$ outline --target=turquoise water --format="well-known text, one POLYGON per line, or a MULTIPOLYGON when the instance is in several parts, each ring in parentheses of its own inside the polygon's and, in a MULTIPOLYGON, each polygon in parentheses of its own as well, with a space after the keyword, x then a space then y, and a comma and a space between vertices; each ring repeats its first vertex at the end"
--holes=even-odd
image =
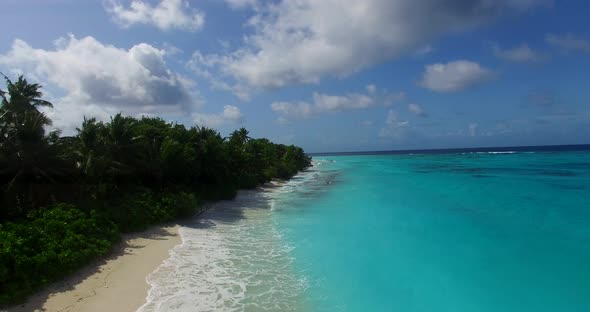
POLYGON ((170 258, 146 279, 151 286, 147 302, 139 311, 398 311, 402 312, 439 311, 536 311, 590 311, 590 152, 487 153, 314 157, 314 167, 285 184, 269 185, 257 191, 241 192, 236 200, 219 203, 181 228, 183 243, 172 250, 170 258))
POLYGON ((287 244, 293 247, 293 269, 297 275, 306 277, 305 306, 312 311, 590 311, 590 152, 565 152, 561 153, 481 153, 438 155, 400 155, 317 157, 311 182, 302 183, 275 200, 272 218, 287 244))

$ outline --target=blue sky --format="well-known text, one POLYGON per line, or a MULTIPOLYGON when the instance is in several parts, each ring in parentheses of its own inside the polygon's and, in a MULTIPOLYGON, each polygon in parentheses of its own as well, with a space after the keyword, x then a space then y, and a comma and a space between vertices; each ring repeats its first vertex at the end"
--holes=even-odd
POLYGON ((270 1, 248 0, 77 1, 71 0, 25 1, 5 0, 0 15, 0 70, 13 78, 20 74, 43 85, 46 97, 56 105, 47 113, 66 134, 72 134, 84 115, 106 120, 110 115, 120 112, 133 116, 154 115, 189 125, 197 124, 215 128, 225 134, 244 125, 254 137, 267 137, 276 142, 300 145, 310 152, 589 143, 590 123, 589 87, 590 51, 589 2, 580 0, 563 1, 539 0, 438 0, 426 1, 382 0, 270 1))

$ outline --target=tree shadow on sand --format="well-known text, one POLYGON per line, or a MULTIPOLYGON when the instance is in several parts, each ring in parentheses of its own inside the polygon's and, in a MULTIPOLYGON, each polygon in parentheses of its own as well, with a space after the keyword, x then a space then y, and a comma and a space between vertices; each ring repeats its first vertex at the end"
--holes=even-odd
POLYGON ((271 199, 269 196, 270 192, 280 187, 282 184, 269 184, 259 188, 251 190, 245 190, 239 191, 235 199, 218 201, 205 204, 202 212, 193 217, 178 223, 182 226, 197 229, 203 229, 215 227, 219 223, 234 223, 244 219, 246 210, 259 209, 271 209, 271 199))
MULTIPOLYGON (((73 290, 78 285, 103 270, 102 266, 123 256, 132 254, 137 250, 145 247, 145 245, 135 244, 130 241, 137 239, 158 240, 166 240, 176 235, 165 228, 176 225, 196 229, 203 229, 212 228, 221 223, 235 223, 246 218, 246 211, 254 209, 271 209, 272 192, 283 186, 285 182, 267 183, 258 189, 240 191, 235 199, 218 201, 205 204, 200 212, 192 217, 180 220, 175 223, 156 226, 145 231, 123 235, 121 242, 117 244, 109 254, 97 260, 74 272, 68 277, 61 281, 50 284, 44 289, 30 297, 26 303, 10 307, 7 311, 44 311, 43 306, 49 298, 55 295, 73 290)), ((323 181, 318 181, 318 188, 319 184, 328 185, 323 181)), ((82 296, 78 300, 82 300, 89 296, 82 296)), ((329 178, 334 181, 334 177, 329 178)))
MULTIPOLYGON (((39 292, 33 295, 24 303, 8 307, 6 310, 0 309, 0 311, 20 312, 29 311, 49 311, 42 307, 49 298, 59 294, 74 290, 77 285, 90 278, 95 274, 104 271, 103 266, 108 263, 130 254, 147 246, 131 242, 138 239, 153 240, 165 240, 177 235, 166 228, 176 225, 172 224, 166 224, 151 228, 143 232, 132 233, 123 235, 120 243, 116 244, 113 248, 110 253, 78 270, 73 272, 63 280, 49 284, 39 292)), ((78 300, 79 302, 89 296, 81 296, 78 300)))

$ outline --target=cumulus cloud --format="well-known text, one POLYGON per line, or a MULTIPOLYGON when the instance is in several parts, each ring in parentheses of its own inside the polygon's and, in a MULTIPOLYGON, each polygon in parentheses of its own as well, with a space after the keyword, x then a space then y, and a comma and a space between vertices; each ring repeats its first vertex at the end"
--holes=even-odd
POLYGON ((404 127, 410 124, 409 123, 408 121, 398 121, 398 119, 397 115, 394 110, 389 110, 388 113, 386 120, 386 124, 391 126, 400 127, 404 127))
POLYGON ((193 114, 193 121, 199 126, 213 127, 217 127, 224 124, 236 124, 242 120, 242 114, 239 108, 235 106, 229 105, 225 105, 223 111, 217 114, 207 114, 197 113, 193 114))
POLYGON ((542 53, 532 50, 526 43, 521 45, 513 48, 507 49, 503 49, 496 45, 494 47, 494 54, 499 58, 513 62, 528 63, 540 62, 545 60, 549 57, 542 53))
POLYGON ((165 51, 144 43, 138 44, 127 50, 104 44, 91 37, 79 39, 71 35, 56 41, 54 49, 35 49, 24 41, 16 39, 7 54, 0 54, 0 65, 12 70, 17 70, 44 83, 45 87, 56 87, 66 93, 63 97, 55 99, 55 111, 48 112, 57 126, 70 127, 72 122, 79 122, 82 114, 104 117, 117 112, 136 114, 157 112, 162 113, 171 113, 185 111, 196 103, 195 96, 191 90, 193 83, 168 69, 164 60, 165 51))
POLYGON ((581 52, 590 53, 590 40, 576 36, 572 34, 568 33, 569 34, 548 34, 545 39, 547 43, 558 47, 562 49, 567 52, 581 52))
POLYGON ((379 136, 384 138, 397 139, 401 138, 405 132, 405 129, 410 125, 408 121, 400 121, 396 112, 390 109, 388 112, 385 122, 385 127, 382 128, 379 133, 379 136))
POLYGON ((194 31, 201 29, 204 25, 205 19, 204 13, 190 7, 188 1, 178 0, 163 0, 154 6, 141 0, 133 0, 128 8, 116 0, 105 1, 105 8, 112 16, 114 21, 124 27, 128 27, 137 24, 141 24, 152 25, 162 30, 179 29, 194 31))
POLYGON ((231 92, 236 96, 242 100, 247 101, 250 99, 250 92, 246 86, 239 84, 230 84, 214 72, 213 68, 218 64, 222 62, 225 58, 218 55, 204 55, 197 51, 193 53, 191 58, 187 63, 187 67, 199 76, 209 81, 212 88, 225 91, 231 92))
POLYGON ((331 95, 314 92, 311 103, 303 101, 295 102, 275 102, 271 104, 271 109, 280 115, 279 121, 284 123, 291 119, 301 119, 310 117, 321 113, 351 110, 356 110, 365 109, 379 104, 384 105, 390 105, 392 101, 404 98, 403 92, 381 95, 377 94, 375 85, 369 85, 368 90, 369 94, 352 93, 345 95, 331 95))
POLYGON ((411 104, 408 104, 408 111, 416 115, 421 117, 425 117, 427 114, 422 108, 422 107, 417 104, 413 103, 409 103, 411 104))
POLYGON ((367 95, 361 94, 351 94, 343 96, 337 95, 329 95, 317 93, 314 93, 313 98, 315 107, 320 111, 336 111, 358 109, 362 109, 367 108, 375 104, 375 98, 367 95))
POLYGON ((425 88, 439 92, 453 92, 465 89, 487 80, 494 76, 492 71, 481 66, 477 63, 471 61, 461 60, 453 61, 446 64, 439 63, 426 66, 420 85, 425 88))
POLYGON ((523 11, 548 2, 541 0, 509 0, 495 1, 483 0, 465 1, 445 0, 423 1, 389 0, 351 0, 344 3, 334 0, 319 1, 313 0, 286 1, 270 4, 258 10, 248 23, 253 29, 252 34, 245 37, 245 46, 224 55, 208 55, 203 59, 196 60, 199 65, 210 69, 227 78, 232 79, 232 84, 239 84, 249 88, 275 88, 298 83, 318 83, 324 76, 344 77, 376 64, 418 51, 428 45, 432 39, 444 34, 470 29, 487 22, 507 11, 523 11))
POLYGON ((271 109, 275 112, 282 116, 278 119, 283 123, 285 123, 289 120, 286 118, 295 118, 299 119, 306 118, 310 117, 315 111, 313 105, 306 102, 273 102, 271 105, 271 109))

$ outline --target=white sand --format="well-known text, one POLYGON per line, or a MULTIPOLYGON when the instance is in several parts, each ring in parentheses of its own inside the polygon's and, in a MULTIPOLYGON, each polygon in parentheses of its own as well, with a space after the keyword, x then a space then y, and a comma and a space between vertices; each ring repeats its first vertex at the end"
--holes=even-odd
POLYGON ((163 261, 169 257, 169 250, 181 243, 181 238, 178 232, 178 226, 152 228, 144 232, 124 236, 122 243, 116 246, 111 256, 104 260, 89 265, 65 280, 50 286, 44 290, 30 297, 27 303, 10 308, 6 311, 58 311, 62 312, 73 311, 95 311, 99 312, 135 311, 145 303, 149 286, 144 279, 159 266, 163 261))

